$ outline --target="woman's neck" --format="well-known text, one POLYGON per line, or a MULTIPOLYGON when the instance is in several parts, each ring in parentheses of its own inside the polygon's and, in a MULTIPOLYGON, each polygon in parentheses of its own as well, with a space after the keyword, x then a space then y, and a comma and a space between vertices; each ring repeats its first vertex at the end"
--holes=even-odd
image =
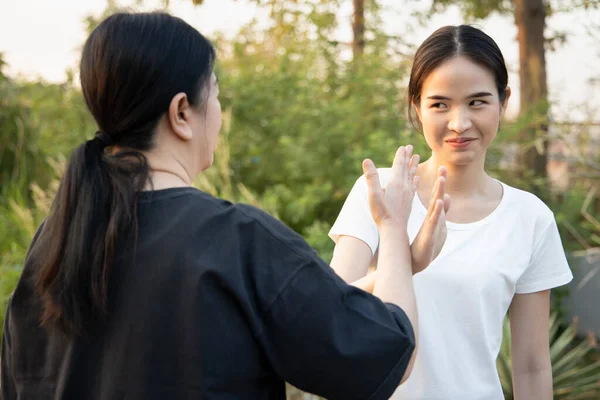
POLYGON ((150 179, 146 186, 145 185, 145 190, 158 190, 181 187, 186 187, 193 186, 185 178, 179 175, 169 171, 159 170, 151 170, 150 175, 150 179))
POLYGON ((175 157, 168 157, 168 154, 156 152, 145 154, 150 170, 150 181, 146 186, 145 190, 156 190, 179 187, 192 186, 193 182, 190 174, 185 164, 175 157))
POLYGON ((470 163, 466 165, 458 165, 447 162, 433 154, 430 158, 419 166, 417 173, 420 177, 420 182, 423 182, 427 188, 431 188, 437 179, 439 167, 445 166, 447 170, 446 187, 446 192, 453 198, 462 198, 469 197, 487 192, 493 183, 491 178, 487 174, 484 169, 484 157, 479 160, 474 160, 470 163))

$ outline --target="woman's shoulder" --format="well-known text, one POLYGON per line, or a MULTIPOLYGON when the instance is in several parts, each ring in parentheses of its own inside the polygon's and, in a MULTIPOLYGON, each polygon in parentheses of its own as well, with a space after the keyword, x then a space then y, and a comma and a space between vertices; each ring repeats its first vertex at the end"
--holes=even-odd
POLYGON ((500 181, 497 181, 503 186, 505 199, 507 203, 507 209, 518 212, 525 217, 532 217, 536 220, 541 221, 547 221, 554 220, 554 213, 546 203, 535 194, 525 190, 518 188, 512 186, 500 181))
MULTIPOLYGON (((302 258, 311 259, 316 255, 315 251, 309 247, 301 236, 282 222, 282 221, 256 206, 239 202, 234 202, 224 199, 194 188, 164 193, 155 193, 151 198, 156 202, 169 198, 178 200, 177 204, 168 204, 170 209, 176 208, 177 220, 196 221, 196 224, 189 224, 192 230, 196 231, 204 237, 208 229, 224 241, 238 241, 263 248, 268 248, 274 257, 295 253, 302 258)), ((175 218, 172 214, 171 220, 175 218)))
POLYGON ((233 202, 228 200, 197 189, 192 189, 184 193, 190 195, 187 201, 191 202, 195 208, 201 210, 206 213, 207 209, 214 209, 214 212, 227 219, 229 224, 230 223, 246 226, 254 225, 262 233, 276 237, 282 236, 292 230, 282 222, 259 207, 250 204, 239 202, 233 202))
POLYGON ((311 260, 317 255, 316 251, 308 245, 302 236, 276 217, 270 214, 258 207, 244 203, 238 203, 233 205, 239 220, 243 224, 250 224, 254 225, 253 234, 254 238, 265 243, 271 243, 271 249, 278 248, 285 252, 290 251, 306 260, 311 260))
POLYGON ((297 239, 298 234, 276 217, 256 206, 244 203, 237 203, 232 205, 232 206, 239 218, 255 224, 262 230, 264 234, 279 240, 284 239, 297 239))

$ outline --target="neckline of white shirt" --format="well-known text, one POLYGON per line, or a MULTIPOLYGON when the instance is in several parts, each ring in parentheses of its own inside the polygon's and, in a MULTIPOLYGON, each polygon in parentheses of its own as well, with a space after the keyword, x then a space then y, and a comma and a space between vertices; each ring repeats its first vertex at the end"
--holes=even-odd
MULTIPOLYGON (((498 215, 508 202, 510 187, 499 180, 495 179, 499 183, 500 183, 503 189, 502 197, 499 203, 494 210, 493 210, 485 217, 477 221, 466 223, 459 223, 447 221, 446 224, 448 230, 467 230, 474 229, 482 225, 489 223, 498 215)), ((427 209, 420 199, 417 192, 415 193, 413 205, 416 201, 418 210, 421 214, 426 215, 428 211, 427 209)))

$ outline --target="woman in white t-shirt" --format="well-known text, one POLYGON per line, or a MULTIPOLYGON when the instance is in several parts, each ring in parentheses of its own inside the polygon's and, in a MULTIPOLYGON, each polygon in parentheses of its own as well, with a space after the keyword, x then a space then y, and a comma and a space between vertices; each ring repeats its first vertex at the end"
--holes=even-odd
MULTIPOLYGON (((504 58, 494 40, 478 29, 463 25, 440 28, 424 41, 415 55, 408 90, 411 115, 415 114, 431 152, 430 158, 418 166, 419 183, 408 224, 408 234, 412 249, 414 282, 419 318, 418 352, 412 375, 391 398, 403 400, 501 400, 503 396, 495 363, 501 343, 503 319, 508 311, 512 328, 513 383, 516 399, 552 399, 552 377, 549 350, 549 319, 550 289, 567 283, 572 279, 553 214, 543 202, 533 195, 493 179, 484 170, 486 150, 494 139, 511 93, 504 58), (446 198, 446 232, 439 232, 439 243, 427 243, 419 233, 427 228, 426 218, 434 206, 436 192, 445 190, 452 199, 452 207, 446 198)), ((377 283, 377 271, 366 276, 369 265, 376 264, 379 234, 368 207, 366 182, 364 176, 357 180, 330 232, 330 236, 336 243, 332 266, 345 280, 370 291, 377 283)), ((386 185, 389 169, 379 169, 381 185, 386 185)))

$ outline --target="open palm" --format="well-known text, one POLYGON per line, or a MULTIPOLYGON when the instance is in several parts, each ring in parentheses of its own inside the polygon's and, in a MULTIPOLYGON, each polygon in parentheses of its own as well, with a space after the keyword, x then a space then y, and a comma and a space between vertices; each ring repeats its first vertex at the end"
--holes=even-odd
POLYGON ((450 206, 450 196, 445 193, 446 175, 446 169, 441 166, 438 172, 438 177, 434 186, 430 197, 427 215, 418 233, 411 246, 413 274, 423 270, 439 255, 447 237, 446 218, 446 214, 450 206))

